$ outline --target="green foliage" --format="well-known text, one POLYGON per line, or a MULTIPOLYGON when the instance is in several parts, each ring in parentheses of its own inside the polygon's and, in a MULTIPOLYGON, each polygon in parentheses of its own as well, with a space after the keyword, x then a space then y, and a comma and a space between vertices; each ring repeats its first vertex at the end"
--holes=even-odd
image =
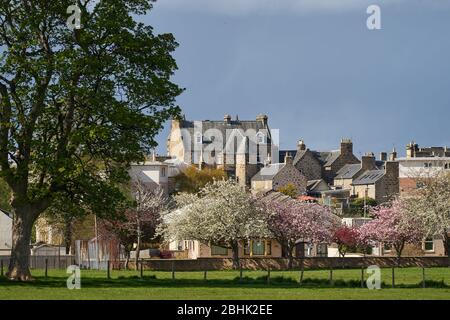
POLYGON ((289 183, 279 188, 278 191, 284 194, 293 198, 295 198, 298 194, 297 188, 291 183, 289 183))
POLYGON ((13 207, 27 211, 34 218, 51 206, 70 214, 83 214, 92 211, 99 215, 111 215, 126 198, 117 186, 128 181, 127 169, 130 163, 141 160, 156 144, 154 138, 168 119, 179 115, 180 110, 175 104, 175 98, 183 91, 169 79, 177 68, 176 62, 171 55, 178 45, 172 34, 155 35, 151 27, 137 22, 137 17, 151 10, 152 0, 110 0, 79 2, 82 12, 82 29, 71 31, 66 27, 67 7, 74 4, 72 0, 51 1, 37 0, 24 5, 22 1, 6 0, 0 3, 0 20, 3 27, 0 31, 0 168, 0 175, 14 191, 13 207))
POLYGON ((227 175, 225 171, 220 169, 215 169, 207 168, 200 170, 193 166, 190 166, 185 169, 177 176, 174 179, 177 193, 178 192, 197 193, 209 183, 211 183, 215 181, 227 179, 227 175))
MULTIPOLYGON (((364 214, 364 198, 357 198, 352 201, 346 214, 350 216, 363 216, 364 214)), ((367 214, 371 213, 370 212, 369 208, 377 206, 377 204, 376 200, 368 197, 366 200, 367 210, 367 214)))
POLYGON ((2 209, 8 211, 11 209, 10 205, 11 191, 9 187, 5 182, 4 180, 0 178, 0 209, 2 209))

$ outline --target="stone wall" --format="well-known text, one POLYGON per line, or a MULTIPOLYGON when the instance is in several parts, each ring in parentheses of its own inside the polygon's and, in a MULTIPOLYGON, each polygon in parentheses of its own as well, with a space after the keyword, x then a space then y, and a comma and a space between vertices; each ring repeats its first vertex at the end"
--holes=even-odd
MULTIPOLYGON (((299 270, 302 266, 306 269, 319 269, 323 268, 327 269, 331 267, 334 269, 345 268, 356 268, 367 267, 371 265, 376 265, 380 267, 391 267, 395 266, 404 267, 450 267, 450 259, 447 257, 403 257, 398 260, 394 257, 348 257, 346 258, 314 258, 294 259, 293 268, 299 270)), ((232 259, 228 258, 200 258, 195 260, 176 260, 166 259, 144 260, 143 265, 145 270, 164 271, 194 271, 217 270, 228 270, 232 269, 232 259)), ((266 270, 269 268, 272 270, 287 270, 288 260, 283 258, 241 258, 240 261, 243 269, 250 270, 266 270)))

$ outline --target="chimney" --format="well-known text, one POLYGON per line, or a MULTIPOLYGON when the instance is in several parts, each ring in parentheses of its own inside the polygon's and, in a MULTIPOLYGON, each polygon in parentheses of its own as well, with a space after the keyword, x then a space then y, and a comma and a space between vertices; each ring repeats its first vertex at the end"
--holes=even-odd
POLYGON ((380 160, 382 161, 386 161, 388 160, 388 156, 387 152, 381 152, 380 155, 380 160))
POLYGON ((262 126, 266 127, 268 122, 268 118, 267 115, 263 114, 261 114, 256 117, 256 120, 261 123, 262 126))
POLYGON ((397 157, 397 153, 395 147, 390 155, 389 160, 392 161, 396 161, 397 157))
POLYGON ((399 162, 395 161, 387 161, 385 164, 385 172, 387 176, 391 178, 398 179, 399 177, 399 162))
POLYGON ((293 163, 293 159, 289 152, 287 152, 285 156, 285 161, 284 159, 285 164, 289 164, 292 165, 293 163))
POLYGON ((302 151, 306 150, 306 146, 303 139, 300 139, 297 146, 297 150, 302 151))
POLYGON ((416 157, 416 153, 418 150, 418 144, 416 144, 413 140, 411 143, 407 145, 406 152, 406 157, 408 158, 412 158, 416 157))
POLYGON ((231 116, 227 114, 224 116, 224 121, 226 124, 230 124, 231 122, 231 116))
POLYGON ((367 153, 366 155, 362 157, 361 165, 361 169, 364 171, 376 169, 376 162, 375 155, 372 153, 367 153))
POLYGON ((348 155, 353 154, 353 144, 351 140, 352 139, 342 139, 341 142, 341 148, 340 146, 341 155, 348 155))

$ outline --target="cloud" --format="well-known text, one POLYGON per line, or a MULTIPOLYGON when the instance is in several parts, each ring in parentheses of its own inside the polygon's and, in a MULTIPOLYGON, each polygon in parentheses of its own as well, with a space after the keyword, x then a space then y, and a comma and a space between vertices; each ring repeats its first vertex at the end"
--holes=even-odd
POLYGON ((329 11, 333 12, 367 8, 370 4, 377 4, 381 6, 405 2, 407 0, 159 0, 155 6, 168 9, 188 11, 201 12, 211 12, 220 14, 233 15, 264 14, 274 14, 287 13, 300 14, 304 13, 329 11))

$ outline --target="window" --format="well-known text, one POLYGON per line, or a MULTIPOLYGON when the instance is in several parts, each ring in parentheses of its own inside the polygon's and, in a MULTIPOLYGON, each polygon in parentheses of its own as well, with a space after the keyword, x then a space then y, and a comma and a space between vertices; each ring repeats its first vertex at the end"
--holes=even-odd
POLYGON ((212 245, 211 248, 211 255, 214 256, 224 256, 228 255, 228 248, 223 247, 214 245, 212 245))
POLYGON ((202 135, 201 133, 197 133, 196 136, 196 143, 202 143, 202 135))
POLYGON ((250 255, 251 251, 250 245, 250 241, 247 241, 247 240, 243 242, 244 254, 244 255, 248 255, 246 256, 250 255))
POLYGON ((163 167, 161 170, 161 176, 164 177, 166 176, 166 168, 163 167))
POLYGON ((392 245, 389 243, 384 243, 383 246, 383 251, 387 253, 391 252, 392 250, 392 245))
POLYGON ((323 244, 317 244, 317 256, 320 257, 327 257, 328 255, 328 246, 329 245, 321 243, 323 244))
POLYGON ((429 252, 434 251, 434 243, 433 238, 428 238, 426 239, 425 240, 423 246, 424 251, 428 251, 429 252))
POLYGON ((261 256, 265 255, 265 241, 260 240, 258 241, 252 241, 252 255, 261 256))
POLYGON ((433 166, 433 164, 431 163, 425 163, 424 166, 426 168, 432 168, 433 166))
POLYGON ((271 241, 266 241, 266 255, 271 255, 271 241))
POLYGON ((265 142, 265 137, 263 133, 259 132, 258 132, 256 136, 257 144, 264 144, 265 142))

